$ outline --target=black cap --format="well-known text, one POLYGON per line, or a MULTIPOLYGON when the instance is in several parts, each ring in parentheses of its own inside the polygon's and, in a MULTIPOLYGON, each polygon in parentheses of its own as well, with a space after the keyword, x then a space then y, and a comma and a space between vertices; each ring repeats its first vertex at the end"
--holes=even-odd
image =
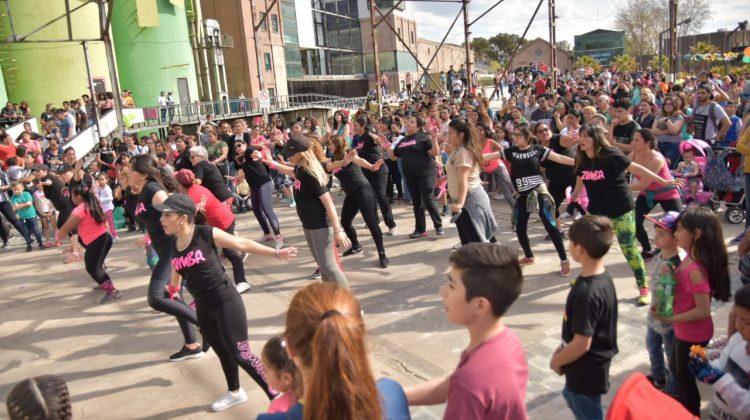
POLYGON ((64 163, 64 164, 60 166, 57 172, 58 173, 64 173, 69 171, 73 171, 73 166, 67 163, 64 163))
POLYGON ((309 149, 311 145, 310 139, 300 134, 296 134, 289 138, 282 149, 282 154, 285 158, 289 158, 293 155, 298 152, 303 152, 309 149))
POLYGON ((183 193, 176 193, 169 196, 165 201, 160 204, 154 204, 153 206, 157 211, 164 212, 172 212, 184 214, 190 216, 194 216, 197 212, 196 206, 192 199, 187 195, 183 193))
POLYGON ((38 164, 33 167, 34 170, 38 171, 42 170, 41 171, 49 172, 49 168, 47 165, 43 164, 38 164))

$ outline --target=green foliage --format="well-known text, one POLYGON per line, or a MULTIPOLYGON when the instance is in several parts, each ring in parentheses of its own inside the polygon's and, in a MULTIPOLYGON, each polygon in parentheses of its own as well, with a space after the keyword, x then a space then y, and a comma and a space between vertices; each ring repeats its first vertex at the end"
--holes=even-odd
POLYGON ((585 67, 583 68, 591 67, 595 73, 601 72, 601 64, 595 59, 587 55, 582 56, 578 57, 574 66, 576 67, 585 67))
POLYGON ((653 69, 664 69, 666 70, 669 66, 669 58, 664 55, 662 55, 661 60, 660 62, 658 54, 655 54, 649 63, 649 66, 653 69))
POLYGON ((635 59, 631 56, 627 54, 622 54, 624 55, 620 55, 613 57, 612 64, 616 65, 620 71, 624 71, 629 73, 635 71, 637 64, 635 59))

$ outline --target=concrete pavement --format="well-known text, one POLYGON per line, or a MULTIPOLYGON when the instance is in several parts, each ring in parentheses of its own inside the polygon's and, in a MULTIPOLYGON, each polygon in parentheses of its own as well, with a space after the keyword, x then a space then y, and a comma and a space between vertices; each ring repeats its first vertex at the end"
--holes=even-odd
MULTIPOLYGON (((112 250, 107 263, 114 282, 124 295, 123 300, 99 306, 100 292, 90 291, 93 284, 80 263, 63 266, 59 248, 26 253, 20 244, 0 253, 0 309, 0 397, 4 400, 12 386, 25 377, 54 373, 63 376, 70 386, 75 419, 176 418, 253 418, 269 405, 262 393, 242 370, 239 377, 250 398, 247 403, 217 414, 208 413, 210 403, 227 391, 218 361, 213 351, 200 360, 168 363, 167 356, 181 347, 181 336, 173 317, 152 313, 145 298, 149 274, 143 251, 134 247, 135 234, 123 234, 112 250)), ((345 271, 365 313, 374 376, 390 376, 407 385, 451 373, 469 337, 462 328, 446 323, 437 291, 445 276, 452 245, 459 241, 455 230, 446 222, 446 236, 411 240, 405 236, 413 230, 411 206, 394 206, 399 235, 385 238, 391 265, 386 271, 378 267, 377 254, 366 230, 358 229, 365 253, 343 259, 345 271)), ((572 418, 560 394, 564 382, 546 367, 551 353, 560 340, 561 318, 569 280, 558 276, 559 262, 551 244, 545 241, 541 223, 530 223, 530 235, 538 263, 525 268, 524 293, 505 319, 525 345, 530 371, 527 402, 531 419, 572 418)), ((307 283, 315 265, 306 246, 295 210, 279 204, 276 208, 288 243, 300 246, 300 254, 295 262, 285 264, 252 256, 245 262, 253 289, 242 296, 248 311, 249 337, 252 349, 258 354, 267 338, 283 330, 285 308, 296 290, 307 283)), ((634 370, 648 372, 648 358, 644 345, 646 309, 634 306, 637 293, 632 274, 616 245, 606 258, 608 269, 615 278, 619 300, 619 353, 612 366, 612 389, 603 401, 608 405, 620 383, 634 370)), ((518 244, 510 227, 510 211, 503 201, 492 201, 502 230, 497 237, 505 244, 518 244)), ((238 215, 238 234, 255 239, 262 234, 251 214, 238 215)), ((413 409, 415 419, 441 418, 442 406, 413 409)), ((715 318, 717 333, 725 331, 728 305, 716 305, 715 318)), ((738 287, 735 250, 731 247, 730 260, 734 288, 738 287)), ((740 226, 728 224, 723 220, 727 240, 740 232, 740 226)), ((4 403, 0 409, 0 418, 6 417, 4 403)), ((333 194, 340 207, 341 196, 333 194)))

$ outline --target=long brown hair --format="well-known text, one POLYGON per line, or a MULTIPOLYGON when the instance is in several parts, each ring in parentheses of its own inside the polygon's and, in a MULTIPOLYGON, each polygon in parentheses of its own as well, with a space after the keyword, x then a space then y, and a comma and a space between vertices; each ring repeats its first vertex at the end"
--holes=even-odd
MULTIPOLYGON (((613 147, 607 139, 603 128, 593 123, 588 123, 580 128, 579 133, 581 134, 585 134, 591 138, 593 143, 594 153, 593 159, 597 159, 602 157, 610 151, 613 151, 613 147)), ((584 151, 583 151, 579 148, 576 154, 575 163, 576 169, 579 169, 585 159, 589 159, 584 151)))
POLYGON ((368 358, 366 342, 366 332, 360 305, 349 290, 332 283, 313 283, 302 289, 294 296, 287 313, 285 335, 289 348, 308 370, 309 377, 305 378, 304 411, 304 420, 326 419, 349 420, 381 420, 381 408, 378 394, 368 358))
POLYGON ((337 148, 333 154, 333 160, 338 161, 343 160, 349 148, 345 136, 341 135, 335 135, 331 137, 331 143, 337 148))
POLYGON ((454 129, 458 135, 463 134, 463 145, 470 154, 475 165, 479 166, 483 165, 483 152, 484 141, 479 138, 476 131, 468 121, 462 118, 454 118, 449 124, 449 128, 454 129))
POLYGON ((171 177, 166 174, 163 169, 159 168, 154 157, 148 154, 144 154, 140 155, 137 155, 131 158, 130 165, 131 169, 139 173, 147 176, 149 180, 156 182, 169 193, 182 192, 181 186, 171 177))

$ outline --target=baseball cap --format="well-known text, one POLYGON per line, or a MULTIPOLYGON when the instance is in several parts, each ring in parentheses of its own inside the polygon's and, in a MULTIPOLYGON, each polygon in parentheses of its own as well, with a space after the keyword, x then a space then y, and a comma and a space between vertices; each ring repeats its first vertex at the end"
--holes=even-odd
POLYGON ((43 164, 38 164, 33 167, 33 169, 36 171, 42 171, 49 172, 49 168, 47 165, 43 164))
POLYGON ((176 193, 171 195, 163 202, 159 204, 154 204, 153 206, 157 211, 164 212, 172 212, 184 214, 190 216, 194 216, 197 212, 196 206, 192 199, 187 195, 183 193, 176 193))
POLYGON ((669 211, 657 219, 648 215, 645 216, 646 219, 652 222, 661 228, 667 230, 671 232, 675 231, 677 226, 677 222, 680 216, 680 213, 676 211, 669 211))
POLYGON ((296 134, 287 140, 282 150, 282 154, 285 158, 289 158, 298 152, 303 152, 309 149, 311 145, 310 140, 306 137, 302 135, 296 134))

